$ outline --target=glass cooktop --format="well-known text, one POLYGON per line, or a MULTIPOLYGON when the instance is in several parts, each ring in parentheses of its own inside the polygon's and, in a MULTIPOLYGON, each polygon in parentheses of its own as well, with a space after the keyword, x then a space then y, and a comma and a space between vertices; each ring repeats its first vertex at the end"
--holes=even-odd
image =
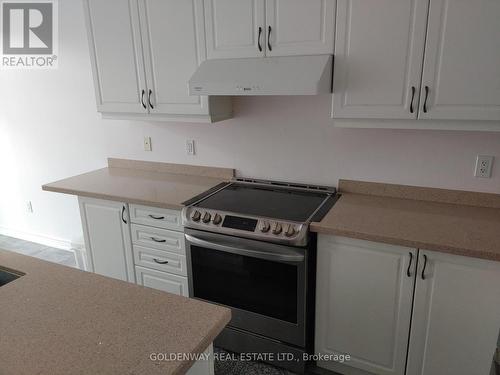
POLYGON ((304 222, 310 217, 329 195, 326 193, 319 192, 299 191, 294 189, 260 186, 254 186, 247 184, 234 183, 194 205, 201 208, 226 211, 244 215, 258 216, 300 222, 304 222))

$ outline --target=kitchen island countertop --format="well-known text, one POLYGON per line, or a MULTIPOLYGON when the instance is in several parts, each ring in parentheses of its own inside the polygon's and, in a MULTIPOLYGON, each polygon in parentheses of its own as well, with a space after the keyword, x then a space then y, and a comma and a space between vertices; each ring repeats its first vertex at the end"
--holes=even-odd
POLYGON ((0 375, 46 374, 104 374, 108 375, 119 374, 183 374, 193 364, 188 359, 156 362, 150 359, 151 353, 202 353, 212 342, 230 320, 230 309, 132 284, 6 251, 0 250, 0 267, 24 273, 20 278, 0 287, 0 375))

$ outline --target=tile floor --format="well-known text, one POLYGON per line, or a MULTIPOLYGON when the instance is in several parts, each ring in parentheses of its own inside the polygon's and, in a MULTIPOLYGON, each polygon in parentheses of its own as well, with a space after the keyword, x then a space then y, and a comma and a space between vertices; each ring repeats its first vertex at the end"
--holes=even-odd
POLYGON ((0 235, 0 249, 7 250, 26 255, 31 256, 48 261, 77 268, 74 252, 58 249, 35 243, 11 237, 0 235))

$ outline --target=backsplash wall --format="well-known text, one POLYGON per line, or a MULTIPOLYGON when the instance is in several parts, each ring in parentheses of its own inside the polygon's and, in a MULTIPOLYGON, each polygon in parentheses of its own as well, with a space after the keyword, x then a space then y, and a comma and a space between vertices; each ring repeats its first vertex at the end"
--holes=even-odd
POLYGON ((107 156, 137 159, 230 167, 236 168, 241 176, 335 185, 339 178, 343 178, 500 193, 500 133, 404 130, 350 129, 335 128, 330 116, 331 96, 303 97, 258 97, 234 98, 235 119, 215 124, 156 123, 102 120, 96 111, 82 6, 80 0, 66 0, 60 3, 60 54, 59 69, 52 71, 0 71, 0 168, 3 182, 0 186, 0 228, 65 240, 81 242, 80 222, 76 198, 41 191, 42 184, 105 166, 107 156), (472 177, 476 154, 495 155, 496 159, 491 180, 472 177), (188 138, 196 141, 197 156, 186 156, 185 143, 188 138), (153 152, 143 152, 143 136, 152 136, 153 152), (35 213, 27 213, 26 204, 31 199, 35 213))

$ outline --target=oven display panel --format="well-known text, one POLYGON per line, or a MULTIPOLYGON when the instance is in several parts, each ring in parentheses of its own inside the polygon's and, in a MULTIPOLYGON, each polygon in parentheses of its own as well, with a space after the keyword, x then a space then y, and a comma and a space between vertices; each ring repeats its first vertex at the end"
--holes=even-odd
POLYGON ((251 232, 254 232, 256 228, 258 221, 254 219, 226 215, 224 220, 222 226, 223 227, 234 229, 243 230, 251 232))

